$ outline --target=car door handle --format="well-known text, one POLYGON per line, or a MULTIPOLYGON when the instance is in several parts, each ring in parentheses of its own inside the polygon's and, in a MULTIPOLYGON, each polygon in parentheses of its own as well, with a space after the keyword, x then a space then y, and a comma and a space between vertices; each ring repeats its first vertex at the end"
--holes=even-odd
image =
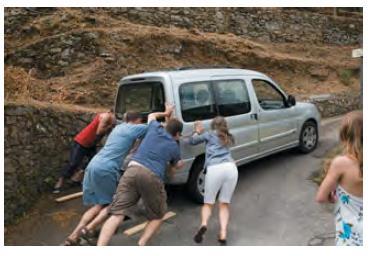
POLYGON ((258 120, 258 114, 256 113, 252 114, 251 115, 251 119, 258 120))

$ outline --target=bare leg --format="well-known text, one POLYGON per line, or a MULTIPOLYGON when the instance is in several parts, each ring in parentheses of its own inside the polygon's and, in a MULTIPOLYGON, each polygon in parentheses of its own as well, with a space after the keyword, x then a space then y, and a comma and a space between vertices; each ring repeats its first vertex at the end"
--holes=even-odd
POLYGON ((108 215, 108 206, 107 206, 103 208, 99 213, 86 227, 86 229, 90 231, 94 230, 97 226, 101 224, 107 219, 108 215))
POLYGON ((58 181, 57 182, 54 187, 54 189, 58 189, 62 187, 64 184, 64 177, 59 177, 58 181))
POLYGON ((211 215, 213 206, 214 205, 210 204, 205 203, 202 208, 201 211, 201 223, 200 227, 194 237, 194 241, 197 243, 201 243, 203 241, 203 237, 206 231, 207 231, 207 227, 208 221, 211 215))
POLYGON ((72 181, 77 182, 81 182, 83 179, 84 171, 80 169, 81 170, 76 171, 71 178, 72 181))
POLYGON ((162 222, 162 219, 155 219, 157 220, 153 220, 149 221, 145 228, 144 232, 140 239, 138 243, 139 246, 144 246, 153 235, 159 228, 162 222))
POLYGON ((201 213, 201 226, 207 226, 209 218, 210 218, 212 211, 213 206, 214 205, 210 204, 205 203, 202 208, 201 213))
POLYGON ((109 241, 124 218, 124 215, 111 215, 104 224, 102 228, 98 239, 97 246, 104 246, 108 245, 109 241))
POLYGON ((219 214, 220 230, 220 234, 219 232, 220 237, 218 238, 222 239, 226 239, 227 235, 227 228, 229 217, 229 204, 227 203, 221 203, 220 201, 219 206, 219 214))
POLYGON ((85 226, 101 211, 102 207, 101 205, 95 205, 86 211, 83 215, 79 223, 72 233, 67 237, 73 240, 77 240, 77 239, 82 228, 85 226))

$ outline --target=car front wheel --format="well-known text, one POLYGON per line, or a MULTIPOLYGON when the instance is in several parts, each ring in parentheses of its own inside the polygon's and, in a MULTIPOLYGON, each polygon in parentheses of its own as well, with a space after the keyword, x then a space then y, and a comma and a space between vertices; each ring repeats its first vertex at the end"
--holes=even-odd
POLYGON ((316 147, 318 143, 318 139, 319 137, 318 132, 318 128, 315 122, 311 121, 307 121, 303 124, 300 135, 300 139, 299 150, 303 153, 309 153, 313 151, 316 147))

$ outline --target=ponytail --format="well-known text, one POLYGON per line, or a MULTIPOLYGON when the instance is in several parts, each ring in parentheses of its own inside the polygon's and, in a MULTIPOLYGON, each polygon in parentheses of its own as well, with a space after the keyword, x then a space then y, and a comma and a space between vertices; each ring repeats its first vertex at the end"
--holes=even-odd
POLYGON ((229 131, 226 120, 222 117, 220 116, 218 116, 213 119, 211 124, 211 128, 216 131, 219 138, 223 146, 230 146, 235 144, 235 140, 234 137, 229 131))

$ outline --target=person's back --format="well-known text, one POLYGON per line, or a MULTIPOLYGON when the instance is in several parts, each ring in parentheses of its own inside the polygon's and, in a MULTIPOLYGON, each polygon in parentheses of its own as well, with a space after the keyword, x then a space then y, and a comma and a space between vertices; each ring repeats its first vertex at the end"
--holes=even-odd
POLYGON ((131 147, 136 140, 144 136, 148 125, 141 124, 123 123, 116 126, 108 137, 106 142, 104 146, 93 159, 92 162, 99 162, 99 164, 104 164, 109 169, 118 171, 122 164, 123 156, 127 155, 131 147))
POLYGON ((350 156, 342 155, 343 156, 338 156, 335 160, 342 170, 342 175, 340 180, 338 183, 343 189, 352 195, 357 197, 361 197, 362 199, 363 193, 363 179, 360 174, 361 173, 358 162, 350 156))
POLYGON ((316 201, 320 203, 335 203, 336 245, 363 245, 363 236, 363 201, 362 197, 363 191, 363 154, 362 150, 363 140, 363 119, 361 111, 355 111, 346 115, 343 119, 340 131, 340 138, 344 151, 344 155, 335 157, 331 163, 324 179, 321 184, 316 196, 316 201))
POLYGON ((332 165, 334 165, 341 174, 335 193, 337 198, 335 205, 335 210, 334 210, 336 222, 336 228, 337 232, 336 237, 336 245, 363 245, 362 237, 363 229, 362 231, 363 200, 362 198, 363 194, 363 180, 360 174, 359 166, 357 161, 349 156, 343 155, 344 156, 339 156, 334 159, 332 165))
POLYGON ((137 151, 133 156, 132 160, 144 166, 153 172, 160 177, 162 181, 164 180, 165 172, 167 165, 169 161, 177 162, 181 159, 180 154, 179 146, 171 134, 169 134, 155 119, 149 123, 147 133, 137 151))
POLYGON ((206 154, 205 167, 212 165, 219 164, 225 162, 233 162, 233 161, 229 147, 226 146, 222 144, 218 135, 215 131, 207 131, 205 132, 199 136, 195 137, 191 137, 188 139, 188 143, 192 145, 196 145, 200 143, 205 142, 206 146, 206 154))

